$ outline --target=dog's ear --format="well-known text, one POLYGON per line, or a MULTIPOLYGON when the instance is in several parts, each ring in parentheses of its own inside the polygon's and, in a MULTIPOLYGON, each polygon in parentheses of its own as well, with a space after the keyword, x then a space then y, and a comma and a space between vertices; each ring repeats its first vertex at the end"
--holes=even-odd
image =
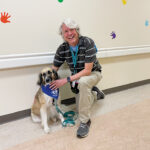
POLYGON ((43 81, 41 72, 39 75, 39 79, 37 83, 37 84, 41 86, 43 81))
POLYGON ((54 69, 52 71, 54 76, 54 80, 55 80, 59 79, 58 74, 54 69))

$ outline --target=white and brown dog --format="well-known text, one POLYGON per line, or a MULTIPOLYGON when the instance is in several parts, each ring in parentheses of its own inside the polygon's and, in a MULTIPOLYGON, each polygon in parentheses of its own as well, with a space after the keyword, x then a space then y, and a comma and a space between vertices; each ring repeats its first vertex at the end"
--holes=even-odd
MULTIPOLYGON (((62 114, 58 113, 56 110, 54 103, 54 99, 43 92, 42 87, 43 86, 49 85, 51 82, 59 78, 57 72, 48 67, 42 70, 39 76, 38 86, 39 84, 40 86, 40 87, 35 96, 34 102, 31 108, 31 117, 34 122, 41 122, 42 127, 44 127, 44 131, 47 133, 51 132, 50 131, 50 129, 48 125, 49 120, 51 120, 55 122, 59 120, 62 122, 64 121, 62 114)), ((59 96, 57 101, 59 101, 60 97, 59 96)))

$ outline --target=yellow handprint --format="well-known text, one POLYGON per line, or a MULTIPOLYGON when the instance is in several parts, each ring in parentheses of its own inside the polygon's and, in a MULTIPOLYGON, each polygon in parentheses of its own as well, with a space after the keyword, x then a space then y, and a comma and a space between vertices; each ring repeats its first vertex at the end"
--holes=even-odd
POLYGON ((126 5, 127 1, 128 0, 122 0, 123 4, 126 5))

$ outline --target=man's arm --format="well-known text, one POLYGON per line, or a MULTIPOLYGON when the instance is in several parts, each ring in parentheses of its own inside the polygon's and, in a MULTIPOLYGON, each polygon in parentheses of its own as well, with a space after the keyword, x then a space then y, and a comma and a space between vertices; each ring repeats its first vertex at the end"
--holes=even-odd
POLYGON ((60 68, 53 65, 52 68, 54 70, 57 72, 59 69, 60 68))
MULTIPOLYGON (((74 75, 70 76, 71 81, 73 81, 77 80, 81 77, 83 76, 87 76, 91 74, 92 69, 93 65, 93 61, 92 63, 85 63, 85 69, 84 69, 78 73, 74 75)), ((60 79, 53 81, 50 85, 51 89, 55 90, 55 89, 59 88, 64 85, 68 82, 67 79, 68 78, 62 78, 64 79, 60 79)), ((58 70, 60 68, 57 67, 55 67, 53 68, 58 70)))
POLYGON ((81 78, 79 77, 86 76, 90 75, 93 67, 93 62, 91 63, 85 63, 85 68, 81 71, 78 73, 74 75, 70 76, 71 81, 77 80, 81 78))

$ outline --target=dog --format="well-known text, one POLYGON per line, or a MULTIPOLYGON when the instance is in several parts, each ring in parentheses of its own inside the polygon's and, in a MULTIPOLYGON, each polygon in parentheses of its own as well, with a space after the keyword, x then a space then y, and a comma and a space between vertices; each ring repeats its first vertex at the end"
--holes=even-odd
MULTIPOLYGON (((50 132, 50 129, 48 125, 48 123, 51 119, 54 122, 58 121, 59 119, 62 123, 64 120, 64 119, 61 113, 58 113, 55 107, 54 100, 54 99, 43 92, 42 87, 43 86, 49 85, 51 82, 58 79, 58 75, 56 71, 49 67, 45 67, 47 68, 42 69, 41 73, 39 74, 39 78, 38 85, 40 85, 40 87, 35 96, 33 104, 31 108, 31 117, 34 123, 35 122, 41 122, 42 127, 43 127, 45 132, 48 133, 50 132)), ((57 101, 60 101, 60 96, 59 96, 57 101)))

